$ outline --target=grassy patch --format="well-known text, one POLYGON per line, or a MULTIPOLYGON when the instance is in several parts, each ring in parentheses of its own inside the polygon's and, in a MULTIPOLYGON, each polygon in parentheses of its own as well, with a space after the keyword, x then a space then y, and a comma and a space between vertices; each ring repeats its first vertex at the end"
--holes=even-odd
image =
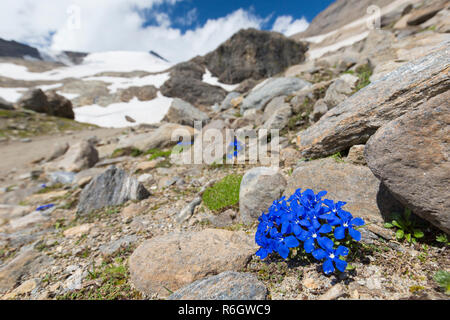
POLYGON ((115 258, 105 260, 98 269, 93 266, 89 271, 88 280, 91 280, 92 285, 77 291, 68 293, 64 295, 56 297, 59 300, 117 300, 140 299, 142 298, 141 294, 132 288, 129 282, 129 276, 130 276, 127 264, 123 255, 129 254, 130 250, 120 252, 115 258))
POLYGON ((114 150, 111 156, 111 158, 115 158, 124 156, 128 156, 137 157, 143 154, 144 153, 140 150, 136 148, 119 148, 114 150))
POLYGON ((145 151, 145 155, 150 155, 149 160, 153 160, 159 158, 159 157, 166 158, 166 159, 170 157, 171 153, 171 150, 164 151, 159 149, 151 149, 146 152, 145 151))
POLYGON ((216 183, 211 187, 206 189, 203 195, 203 201, 208 209, 218 212, 233 206, 237 205, 239 201, 239 194, 240 184, 242 179, 241 175, 232 174, 227 176, 220 181, 216 183))

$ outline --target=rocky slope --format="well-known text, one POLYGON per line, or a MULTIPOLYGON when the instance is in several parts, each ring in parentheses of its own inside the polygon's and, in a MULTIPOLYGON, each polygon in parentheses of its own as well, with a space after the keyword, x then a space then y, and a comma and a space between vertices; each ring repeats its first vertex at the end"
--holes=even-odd
MULTIPOLYGON (((296 43, 277 34, 249 30, 240 32, 209 55, 162 69, 129 70, 129 65, 85 73, 91 57, 85 57, 82 64, 65 70, 54 64, 15 60, 15 64, 29 67, 21 79, 1 78, 2 88, 31 88, 62 83, 63 87, 31 92, 11 109, 11 103, 0 102, 0 134, 8 137, 0 143, 0 280, 1 299, 422 299, 449 299, 435 275, 439 271, 449 272, 449 160, 449 63, 448 4, 441 1, 411 1, 409 10, 387 9, 391 22, 380 29, 367 30, 365 24, 351 30, 343 28, 309 47, 303 42, 296 43), (365 221, 360 242, 352 248, 347 271, 328 276, 322 273, 319 264, 298 255, 285 261, 275 254, 262 261, 254 254, 258 248, 254 241, 259 215, 281 196, 288 197, 297 189, 328 190, 327 198, 347 202, 345 208, 365 221), (272 167, 263 157, 254 163, 247 151, 240 153, 246 162, 219 163, 235 150, 226 141, 212 139, 193 125, 200 120, 205 128, 214 129, 230 139, 228 129, 233 129, 240 137, 254 129, 279 129, 280 150, 273 148, 266 135, 258 139, 271 156, 279 156, 279 166, 272 167), (129 119, 120 129, 102 129, 51 115, 56 105, 49 103, 50 91, 80 94, 71 100, 77 121, 78 106, 111 109, 119 99, 125 111, 117 117, 129 119), (152 100, 168 99, 159 121, 152 123, 128 115, 137 99, 144 105, 143 115, 158 112, 152 100), (356 41, 333 47, 333 38, 339 42, 354 32, 365 36, 356 41), (210 162, 183 164, 183 158, 200 154, 210 162), (217 58, 222 54, 231 67, 228 75, 217 58), (399 220, 407 227, 386 228, 393 219, 399 220), (41 78, 29 76, 34 67, 41 78), (90 106, 93 100, 108 107, 90 106), (152 89, 147 81, 159 79, 152 89), (408 242, 398 230, 411 235, 408 242), (272 51, 261 48, 269 41, 272 51)), ((329 31, 320 20, 334 16, 345 25, 354 21, 366 2, 359 2, 355 15, 344 20, 353 1, 338 1, 315 20, 307 34, 317 36, 329 31)), ((247 139, 240 139, 245 147, 255 146, 247 139)))

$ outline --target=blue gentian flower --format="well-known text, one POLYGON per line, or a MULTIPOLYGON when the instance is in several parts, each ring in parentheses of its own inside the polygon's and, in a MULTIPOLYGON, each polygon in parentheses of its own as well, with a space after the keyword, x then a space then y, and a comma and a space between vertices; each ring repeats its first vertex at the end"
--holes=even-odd
POLYGON ((361 233, 353 227, 361 226, 365 224, 361 218, 354 218, 348 211, 341 210, 338 214, 340 218, 339 224, 334 231, 334 235, 337 240, 345 239, 345 230, 348 230, 349 235, 356 241, 361 241, 361 233))
POLYGON ((318 240, 319 244, 322 248, 317 249, 312 252, 313 257, 317 259, 317 260, 321 260, 325 259, 323 266, 323 270, 325 274, 329 274, 335 271, 335 266, 339 271, 344 272, 347 266, 347 262, 339 258, 342 256, 347 256, 349 252, 348 248, 344 246, 340 246, 339 245, 337 249, 333 249, 334 244, 332 240, 328 238, 324 237, 318 240))
POLYGON ((324 260, 323 269, 326 274, 333 272, 335 268, 341 271, 345 270, 347 263, 339 257, 348 255, 348 249, 343 246, 334 247, 334 242, 328 237, 334 234, 337 241, 346 237, 346 228, 350 237, 358 241, 362 235, 353 227, 364 225, 364 221, 360 218, 355 218, 348 212, 343 209, 345 202, 322 199, 327 192, 323 191, 316 194, 310 189, 303 191, 297 189, 288 199, 284 197, 273 202, 267 213, 263 213, 258 219, 259 223, 255 236, 255 241, 260 247, 256 254, 262 259, 273 253, 278 253, 284 260, 288 257, 291 249, 302 246, 307 254, 311 253, 317 260, 324 260))

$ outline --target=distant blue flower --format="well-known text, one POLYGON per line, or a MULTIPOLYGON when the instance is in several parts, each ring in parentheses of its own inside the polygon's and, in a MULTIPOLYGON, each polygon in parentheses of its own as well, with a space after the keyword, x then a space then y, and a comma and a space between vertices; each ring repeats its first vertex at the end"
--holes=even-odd
POLYGON ((43 205, 38 207, 36 210, 37 211, 43 211, 48 209, 54 207, 54 204, 46 204, 48 205, 43 205))
POLYGON ((237 157, 239 152, 243 149, 243 145, 240 141, 239 142, 235 136, 234 139, 229 145, 229 147, 233 147, 232 152, 228 153, 227 157, 230 159, 234 157, 237 157))
POLYGON ((325 259, 323 266, 323 270, 325 274, 329 274, 335 271, 335 266, 339 271, 344 272, 347 266, 347 262, 339 258, 342 256, 347 256, 349 252, 348 248, 343 246, 338 246, 338 249, 333 249, 334 243, 328 238, 324 237, 319 239, 319 244, 322 248, 317 249, 312 252, 313 257, 317 259, 317 260, 321 260, 325 259))

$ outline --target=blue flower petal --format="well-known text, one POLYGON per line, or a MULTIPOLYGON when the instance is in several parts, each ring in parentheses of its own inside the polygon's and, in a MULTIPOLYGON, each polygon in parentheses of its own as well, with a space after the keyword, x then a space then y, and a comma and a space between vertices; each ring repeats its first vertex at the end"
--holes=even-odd
POLYGON ((303 230, 298 224, 294 224, 292 228, 293 229, 293 233, 297 236, 300 236, 303 230))
POLYGON ((326 224, 325 224, 321 226, 318 232, 321 233, 328 233, 332 231, 332 229, 330 225, 326 224))
POLYGON ((279 244, 277 250, 277 251, 282 258, 285 259, 288 257, 289 253, 289 248, 284 244, 279 244))
POLYGON ((293 236, 289 236, 285 238, 285 244, 290 248, 294 248, 299 246, 300 244, 298 240, 293 236))
POLYGON ((344 256, 348 255, 349 251, 349 249, 347 247, 343 246, 339 246, 336 250, 335 252, 336 256, 344 256))
POLYGON ((265 259, 268 256, 269 252, 268 250, 264 248, 260 248, 256 253, 256 255, 260 257, 261 260, 265 259))
POLYGON ((327 255, 325 251, 322 249, 317 249, 313 251, 312 254, 315 259, 320 260, 324 259, 327 255))
POLYGON ((318 237, 318 242, 321 247, 329 252, 333 252, 333 248, 334 244, 332 240, 326 237, 320 237, 319 239, 318 237))
POLYGON ((334 231, 334 235, 337 240, 340 240, 344 238, 345 236, 345 228, 341 226, 337 227, 336 228, 334 231))
POLYGON ((361 226, 365 224, 364 220, 358 217, 351 220, 351 225, 354 226, 361 226))
POLYGON ((326 259, 323 265, 323 270, 325 274, 329 274, 333 272, 334 272, 335 269, 334 268, 333 263, 331 259, 326 259))
POLYGON ((362 240, 361 239, 361 234, 360 232, 356 230, 351 227, 348 228, 350 236, 355 240, 358 241, 362 240))
POLYGON ((347 266, 347 262, 343 260, 339 259, 335 259, 334 261, 337 269, 342 272, 344 272, 345 271, 347 266))
POLYGON ((311 253, 314 249, 315 248, 314 243, 314 239, 312 238, 307 239, 304 243, 304 248, 306 252, 307 253, 311 253))

